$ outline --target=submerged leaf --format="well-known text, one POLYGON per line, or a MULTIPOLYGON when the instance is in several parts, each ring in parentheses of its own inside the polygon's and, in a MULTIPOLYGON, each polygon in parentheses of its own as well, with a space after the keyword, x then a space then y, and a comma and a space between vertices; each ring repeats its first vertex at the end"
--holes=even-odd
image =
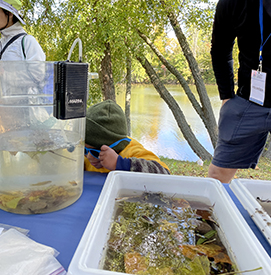
POLYGON ((217 225, 216 221, 211 217, 211 212, 204 211, 199 209, 197 209, 196 213, 201 216, 203 220, 212 222, 213 223, 217 225))
POLYGON ((4 206, 6 206, 12 208, 16 208, 16 207, 18 203, 23 197, 23 196, 22 192, 13 192, 5 194, 4 193, 0 194, 0 203, 4 206))
POLYGON ((202 244, 208 240, 212 238, 216 235, 216 231, 215 230, 211 230, 205 234, 204 235, 204 236, 198 239, 197 244, 198 245, 202 244))
POLYGON ((146 262, 145 257, 141 256, 140 253, 136 252, 132 252, 130 253, 126 253, 124 257, 125 267, 125 272, 131 274, 138 274, 138 272, 147 270, 147 266, 146 262))
POLYGON ((25 198, 23 197, 19 197, 15 198, 7 202, 6 205, 7 207, 12 209, 16 209, 17 206, 19 202, 22 198, 25 198))
POLYGON ((178 206, 176 207, 189 208, 190 206, 190 205, 188 201, 184 199, 180 198, 174 198, 173 201, 173 205, 178 206))
POLYGON ((185 275, 196 275, 194 274, 201 275, 209 275, 210 273, 210 264, 207 256, 200 256, 200 257, 196 257, 190 262, 186 263, 186 267, 182 267, 180 271, 181 271, 180 274, 185 275))
POLYGON ((191 245, 182 245, 181 248, 183 254, 187 257, 191 259, 193 259, 198 255, 205 255, 209 258, 213 258, 215 263, 227 263, 232 264, 232 263, 229 257, 224 251, 221 247, 215 244, 210 244, 206 245, 195 245, 197 246, 191 245))

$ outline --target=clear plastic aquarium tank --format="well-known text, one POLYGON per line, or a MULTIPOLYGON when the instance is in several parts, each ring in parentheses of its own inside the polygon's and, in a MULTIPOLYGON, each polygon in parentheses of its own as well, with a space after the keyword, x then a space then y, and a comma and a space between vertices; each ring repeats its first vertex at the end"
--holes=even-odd
POLYGON ((36 62, 20 61, 8 62, 0 61, 0 209, 10 212, 21 214, 32 214, 52 212, 66 207, 78 200, 82 193, 83 187, 84 152, 85 124, 85 117, 62 120, 55 118, 53 114, 54 104, 54 62, 36 62))

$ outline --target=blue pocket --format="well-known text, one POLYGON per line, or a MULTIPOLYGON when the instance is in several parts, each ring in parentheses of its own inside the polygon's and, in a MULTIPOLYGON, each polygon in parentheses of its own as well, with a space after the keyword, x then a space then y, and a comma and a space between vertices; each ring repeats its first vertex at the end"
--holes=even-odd
POLYGON ((235 97, 227 101, 222 107, 220 111, 219 121, 218 123, 219 135, 219 139, 221 139, 227 142, 232 141, 232 140, 235 136, 243 117, 246 111, 251 104, 250 102, 238 96, 235 96, 235 97))

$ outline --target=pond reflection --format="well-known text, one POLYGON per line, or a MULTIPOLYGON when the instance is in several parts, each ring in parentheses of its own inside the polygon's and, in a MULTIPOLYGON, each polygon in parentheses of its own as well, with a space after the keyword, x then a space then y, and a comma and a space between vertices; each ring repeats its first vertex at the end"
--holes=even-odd
MULTIPOLYGON (((180 130, 170 109, 152 85, 132 85, 131 106, 131 136, 144 145, 146 149, 153 151, 157 155, 179 160, 194 161, 198 161, 198 156, 194 153, 187 142, 184 138, 180 130)), ((213 155, 213 148, 209 137, 204 125, 199 117, 196 113, 187 97, 179 85, 167 85, 168 90, 178 103, 184 114, 188 123, 192 129, 195 135, 202 145, 213 155)), ((216 85, 207 86, 207 91, 217 120, 221 104, 216 85)), ((117 102, 124 110, 125 104, 125 87, 118 87, 117 102)), ((197 98, 194 85, 191 88, 197 98)))

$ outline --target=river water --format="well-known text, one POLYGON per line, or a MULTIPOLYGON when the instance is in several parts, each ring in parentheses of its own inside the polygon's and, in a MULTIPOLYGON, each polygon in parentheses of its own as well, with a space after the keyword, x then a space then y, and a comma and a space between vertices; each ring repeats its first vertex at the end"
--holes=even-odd
MULTIPOLYGON (((152 85, 133 85, 131 95, 131 136, 143 144, 146 149, 150 150, 159 156, 167 157, 172 159, 188 161, 197 161, 199 158, 192 150, 187 142, 184 138, 180 130, 170 109, 152 85)), ((213 155, 213 150, 211 142, 204 125, 190 103, 181 86, 177 85, 167 85, 166 87, 178 103, 195 135, 204 147, 213 155)), ((221 104, 216 85, 206 86, 216 119, 217 121, 221 104)), ((124 110, 125 104, 125 87, 119 87, 117 91, 117 102, 124 110)), ((191 88, 197 98, 198 98, 194 85, 191 88)))

